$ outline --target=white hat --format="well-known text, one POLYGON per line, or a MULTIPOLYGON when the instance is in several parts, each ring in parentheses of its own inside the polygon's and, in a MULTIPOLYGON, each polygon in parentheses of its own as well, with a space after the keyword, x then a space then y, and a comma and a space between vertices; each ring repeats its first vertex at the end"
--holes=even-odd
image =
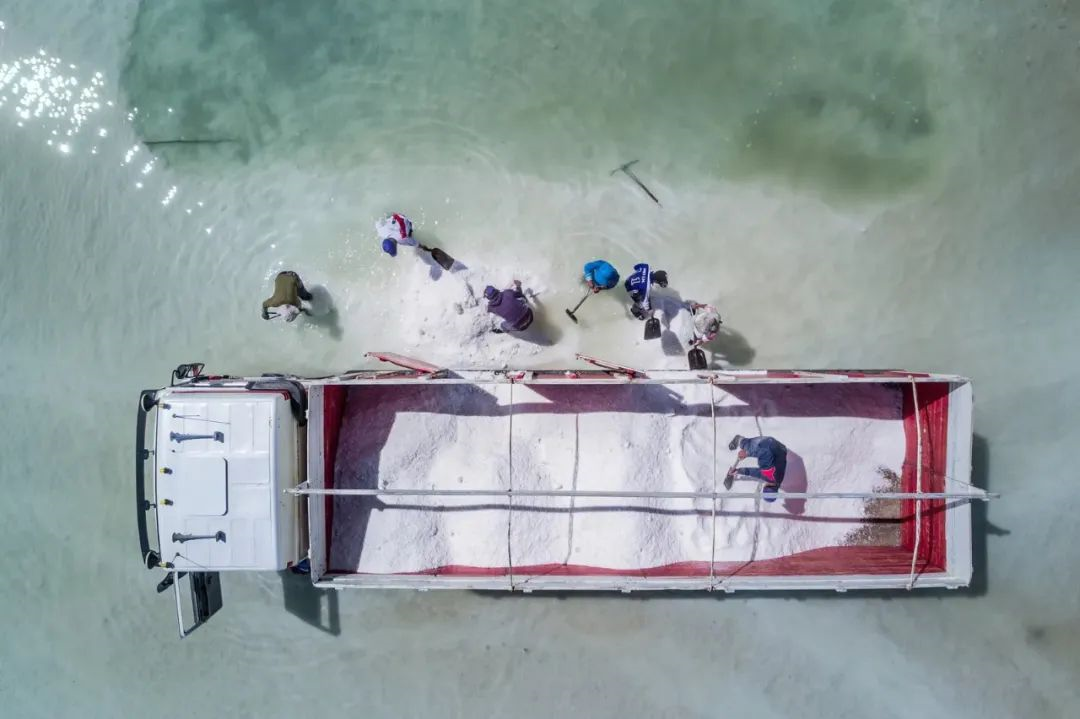
POLYGON ((697 333, 702 336, 709 336, 717 333, 722 322, 719 314, 712 306, 708 306, 694 313, 694 326, 697 333))

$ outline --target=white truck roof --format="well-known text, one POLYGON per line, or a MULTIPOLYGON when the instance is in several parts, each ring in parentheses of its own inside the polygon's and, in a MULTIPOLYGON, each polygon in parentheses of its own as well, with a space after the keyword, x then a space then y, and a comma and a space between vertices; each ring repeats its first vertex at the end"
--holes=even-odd
POLYGON ((179 389, 165 391, 160 397, 156 434, 155 499, 161 558, 179 570, 205 571, 228 570, 280 570, 294 560, 295 502, 282 491, 297 482, 297 430, 286 396, 279 392, 253 392, 218 390, 189 390, 179 389))

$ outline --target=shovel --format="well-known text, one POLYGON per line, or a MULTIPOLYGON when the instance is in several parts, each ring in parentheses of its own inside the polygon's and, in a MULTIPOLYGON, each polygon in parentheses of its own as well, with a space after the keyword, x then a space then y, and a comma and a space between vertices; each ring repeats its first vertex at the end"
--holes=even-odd
POLYGON ((655 317, 651 317, 646 320, 644 331, 644 340, 652 340, 660 338, 662 333, 659 319, 655 317))
POLYGON ((439 248, 431 248, 421 244, 419 249, 429 252, 436 263, 440 265, 445 271, 451 271, 456 261, 450 256, 439 248))
POLYGON ((236 143, 241 142, 237 139, 227 138, 193 139, 189 139, 177 138, 179 139, 157 140, 143 140, 142 143, 148 147, 152 147, 170 145, 212 145, 236 143))
POLYGON ((613 175, 620 171, 627 175, 632 180, 659 206, 662 205, 657 197, 629 168, 638 162, 638 160, 633 160, 618 167, 609 174, 613 175))
POLYGON ((734 480, 734 473, 740 460, 736 459, 736 460, 725 474, 725 477, 723 483, 725 490, 729 490, 732 488, 734 480))
POLYGON ((577 304, 573 309, 566 309, 565 312, 571 319, 576 325, 579 321, 575 315, 575 312, 580 308, 589 297, 592 293, 592 290, 590 289, 577 304))
POLYGON ((706 370, 708 367, 708 362, 704 351, 699 348, 694 348, 688 352, 687 357, 690 370, 706 370))

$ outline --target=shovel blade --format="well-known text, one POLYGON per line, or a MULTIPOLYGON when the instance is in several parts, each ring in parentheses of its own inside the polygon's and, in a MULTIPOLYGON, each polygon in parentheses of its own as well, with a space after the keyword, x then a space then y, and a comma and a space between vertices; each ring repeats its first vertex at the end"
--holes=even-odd
POLYGON ((456 261, 450 256, 439 248, 433 248, 431 251, 432 258, 446 271, 451 271, 456 261))
POLYGON ((690 370, 705 370, 708 366, 708 362, 705 354, 700 348, 696 348, 689 351, 687 355, 688 362, 690 370))
POLYGON ((576 324, 578 324, 578 320, 572 311, 568 309, 565 310, 565 311, 568 317, 576 324))
POLYGON ((653 317, 646 320, 644 331, 644 340, 652 340, 660 338, 661 334, 661 326, 658 318, 653 317))

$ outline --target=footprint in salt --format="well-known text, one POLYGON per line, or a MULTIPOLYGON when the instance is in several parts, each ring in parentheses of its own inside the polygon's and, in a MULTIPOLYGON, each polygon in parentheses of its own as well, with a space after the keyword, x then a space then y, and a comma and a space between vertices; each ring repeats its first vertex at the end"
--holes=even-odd
MULTIPOLYGON (((712 435, 711 424, 696 422, 687 425, 680 432, 676 471, 676 477, 681 471, 688 490, 705 492, 712 491, 713 471, 712 435)), ((704 499, 694 501, 694 507, 700 511, 695 518, 691 539, 695 546, 707 548, 712 540, 712 526, 711 501, 704 499)))
POLYGON ((735 536, 736 543, 740 546, 751 546, 754 542, 755 529, 757 522, 753 519, 740 521, 736 529, 735 536))
MULTIPOLYGON (((752 546, 754 539, 754 517, 733 516, 728 519, 722 535, 718 527, 718 549, 721 535, 723 539, 723 546, 731 548, 740 548, 752 546)), ((737 503, 732 502, 724 509, 728 511, 753 514, 753 505, 741 501, 737 503)))

